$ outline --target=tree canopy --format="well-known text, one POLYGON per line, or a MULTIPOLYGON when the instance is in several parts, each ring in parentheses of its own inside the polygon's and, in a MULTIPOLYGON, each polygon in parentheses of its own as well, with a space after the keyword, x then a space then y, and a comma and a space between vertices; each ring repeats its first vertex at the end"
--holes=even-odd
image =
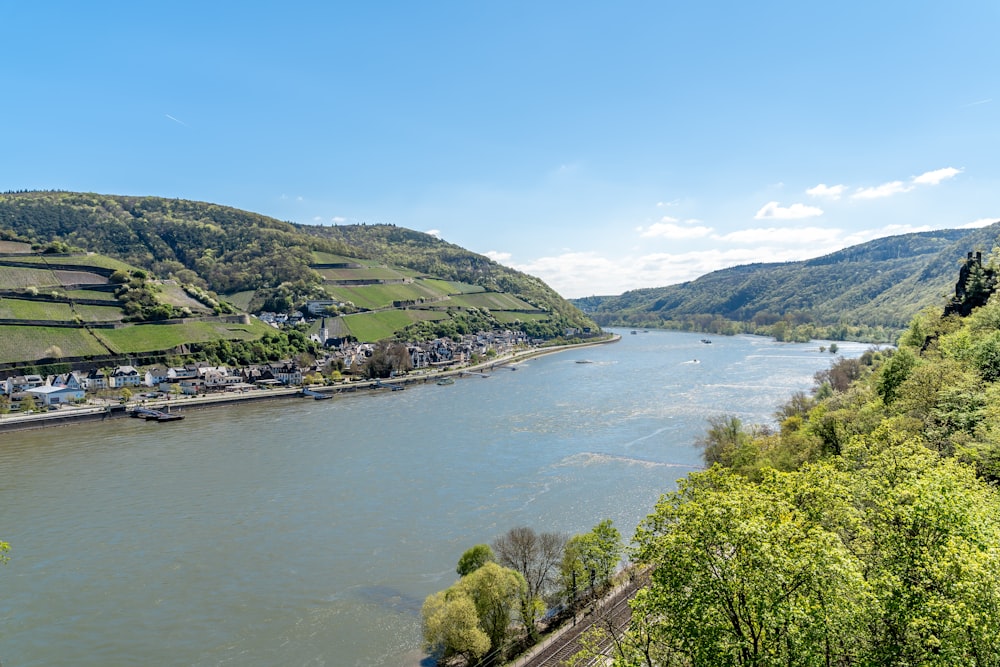
POLYGON ((896 350, 871 350, 856 361, 838 359, 828 372, 817 373, 817 392, 793 397, 777 411, 778 429, 747 426, 732 416, 711 422, 704 442, 708 470, 690 474, 675 492, 665 494, 636 532, 634 558, 651 568, 651 585, 634 598, 632 623, 606 650, 593 643, 591 653, 604 653, 618 665, 997 665, 1000 652, 1000 498, 994 486, 1000 475, 1000 379, 992 349, 1000 328, 1000 301, 995 294, 968 315, 927 309, 917 315, 896 350))

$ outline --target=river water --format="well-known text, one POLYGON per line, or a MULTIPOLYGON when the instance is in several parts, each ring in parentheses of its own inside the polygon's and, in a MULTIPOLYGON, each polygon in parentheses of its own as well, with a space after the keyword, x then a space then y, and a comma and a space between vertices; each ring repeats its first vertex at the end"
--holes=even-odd
MULTIPOLYGON (((693 333, 625 333, 619 343, 556 353, 446 386, 428 384, 397 392, 345 396, 327 401, 293 399, 188 412, 185 421, 163 424, 127 419, 0 435, 0 537, 12 544, 11 562, 0 568, 0 661, 4 667, 144 665, 349 666, 417 665, 421 661, 419 611, 423 597, 452 583, 456 561, 464 550, 521 524, 543 531, 581 532, 610 517, 626 538, 677 478, 700 466, 695 442, 711 415, 734 414, 750 422, 770 422, 775 408, 795 391, 810 388, 814 372, 828 367, 833 357, 816 344, 780 344, 760 337, 713 337, 710 345, 693 333)), ((856 357, 866 346, 841 343, 840 354, 856 357)))

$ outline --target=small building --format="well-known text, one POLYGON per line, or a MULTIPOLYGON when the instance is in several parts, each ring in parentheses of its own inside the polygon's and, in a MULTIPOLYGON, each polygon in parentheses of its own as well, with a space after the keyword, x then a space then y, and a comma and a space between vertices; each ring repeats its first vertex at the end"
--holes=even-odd
POLYGON ((148 387, 158 387, 168 379, 168 368, 158 366, 149 368, 145 371, 143 379, 143 384, 148 387))
POLYGON ((64 403, 70 403, 84 400, 85 393, 82 388, 74 388, 58 386, 42 386, 27 390, 26 393, 34 397, 37 404, 45 406, 49 406, 58 405, 64 403))
POLYGON ((2 389, 5 394, 12 397, 17 393, 21 393, 33 388, 39 387, 45 385, 45 379, 36 374, 25 375, 9 377, 3 382, 2 389))
POLYGON ((85 377, 75 370, 71 372, 54 376, 49 379, 48 384, 52 386, 63 387, 67 387, 73 389, 85 390, 85 377))
POLYGON ((109 387, 108 378, 104 371, 98 368, 94 368, 88 373, 84 379, 84 388, 88 391, 96 391, 106 389, 109 387))

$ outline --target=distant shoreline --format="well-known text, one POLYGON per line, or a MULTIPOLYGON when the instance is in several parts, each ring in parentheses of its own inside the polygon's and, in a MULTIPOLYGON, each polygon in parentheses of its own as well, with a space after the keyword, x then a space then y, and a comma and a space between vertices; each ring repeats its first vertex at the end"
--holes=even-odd
POLYGON ((530 359, 568 350, 618 342, 622 336, 613 333, 609 338, 576 344, 542 347, 516 352, 511 355, 471 366, 452 368, 435 372, 417 372, 390 379, 346 382, 330 386, 325 385, 285 387, 270 389, 257 389, 241 393, 229 393, 143 401, 133 401, 126 404, 62 408, 56 411, 28 415, 16 414, 0 415, 0 437, 6 433, 46 428, 128 417, 128 411, 137 406, 159 409, 199 409, 252 401, 284 399, 302 396, 303 388, 319 393, 332 396, 348 393, 374 392, 390 387, 423 384, 445 378, 455 378, 467 374, 479 374, 530 359))

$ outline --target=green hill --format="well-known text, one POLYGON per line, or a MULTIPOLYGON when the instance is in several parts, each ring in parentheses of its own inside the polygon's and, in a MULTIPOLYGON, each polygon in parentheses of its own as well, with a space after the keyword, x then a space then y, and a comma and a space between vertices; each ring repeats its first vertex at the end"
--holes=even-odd
POLYGON ((124 359, 159 358, 184 346, 222 340, 255 340, 270 332, 270 328, 228 308, 213 308, 196 298, 198 291, 184 288, 175 282, 151 280, 146 272, 110 257, 92 254, 39 252, 26 243, 18 245, 8 242, 0 256, 0 337, 5 342, 0 348, 0 367, 12 368, 27 363, 51 370, 75 363, 97 363, 124 359))
MULTIPOLYGON (((223 206, 183 200, 62 192, 0 193, 0 289, 57 291, 63 310, 49 301, 50 320, 67 316, 70 292, 104 280, 116 270, 147 275, 157 287, 149 298, 124 300, 120 319, 142 322, 176 317, 222 316, 265 311, 287 312, 310 303, 331 319, 328 329, 366 341, 394 337, 413 339, 470 333, 480 329, 509 328, 522 330, 534 337, 552 339, 598 329, 594 322, 539 280, 426 234, 388 225, 365 225, 328 228, 294 224, 223 206), (191 297, 211 312, 191 312, 191 297), (85 276, 96 271, 102 280, 85 276)), ((158 342, 171 348, 185 341, 178 330, 160 330, 147 341, 138 330, 102 341, 103 346, 124 352, 154 350, 158 342)), ((5 304, 11 319, 27 318, 41 307, 5 304)), ((189 343, 226 337, 227 332, 202 329, 192 331, 189 343)), ((77 308, 72 318, 86 321, 115 314, 77 308)), ((236 332, 235 339, 262 335, 236 332)), ((93 354, 82 344, 71 347, 93 354)))
POLYGON ((1000 222, 985 228, 935 231, 882 238, 811 260, 772 264, 752 264, 716 271, 689 282, 665 287, 636 290, 617 296, 593 297, 573 301, 602 325, 681 328, 717 333, 753 332, 788 338, 818 337, 888 340, 905 328, 914 315, 927 306, 937 306, 953 294, 958 267, 969 251, 991 251, 996 243, 1000 228, 1000 222))

